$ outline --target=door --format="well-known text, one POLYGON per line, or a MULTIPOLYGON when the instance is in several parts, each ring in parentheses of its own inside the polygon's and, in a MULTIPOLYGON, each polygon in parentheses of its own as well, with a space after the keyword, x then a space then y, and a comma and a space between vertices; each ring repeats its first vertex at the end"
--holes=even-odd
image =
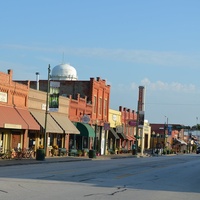
POLYGON ((12 143, 11 147, 12 149, 17 148, 22 148, 21 143, 21 134, 16 132, 17 133, 13 132, 12 135, 12 143))

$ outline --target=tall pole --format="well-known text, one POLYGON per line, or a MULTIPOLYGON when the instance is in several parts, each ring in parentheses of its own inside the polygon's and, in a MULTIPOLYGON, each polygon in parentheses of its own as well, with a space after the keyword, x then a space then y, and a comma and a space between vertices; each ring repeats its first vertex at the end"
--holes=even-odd
POLYGON ((164 137, 163 150, 165 149, 166 143, 166 135, 167 135, 168 135, 168 118, 169 117, 165 116, 165 120, 164 129, 164 137), (166 129, 167 130, 167 134, 166 133, 166 129))
POLYGON ((50 66, 49 64, 48 71, 48 80, 47 89, 46 104, 45 116, 45 120, 44 135, 44 147, 45 155, 47 155, 47 123, 48 113, 49 101, 49 97, 50 83, 50 66))
POLYGON ((135 149, 135 153, 137 156, 138 152, 138 146, 139 132, 138 134, 139 130, 139 126, 138 128, 139 124, 139 102, 138 100, 137 111, 137 121, 136 132, 136 136, 135 149))
POLYGON ((97 146, 96 142, 97 132, 97 122, 95 122, 95 131, 94 144, 94 148, 93 146, 94 150, 97 150, 96 146, 97 146))

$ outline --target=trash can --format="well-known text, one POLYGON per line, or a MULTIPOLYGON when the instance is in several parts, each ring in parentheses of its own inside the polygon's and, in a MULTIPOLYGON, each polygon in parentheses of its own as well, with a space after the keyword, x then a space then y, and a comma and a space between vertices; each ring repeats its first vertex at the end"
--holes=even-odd
POLYGON ((36 152, 36 160, 44 160, 45 158, 45 153, 44 149, 37 149, 36 152))
POLYGON ((89 158, 96 158, 96 151, 94 150, 89 150, 89 158))
POLYGON ((134 143, 132 146, 132 155, 136 155, 136 145, 134 143))

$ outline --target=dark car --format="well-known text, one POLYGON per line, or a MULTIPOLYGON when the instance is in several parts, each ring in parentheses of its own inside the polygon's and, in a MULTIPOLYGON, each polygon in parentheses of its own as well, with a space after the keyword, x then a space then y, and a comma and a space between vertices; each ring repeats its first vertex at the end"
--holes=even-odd
POLYGON ((200 147, 197 147, 196 154, 199 154, 200 152, 200 147))

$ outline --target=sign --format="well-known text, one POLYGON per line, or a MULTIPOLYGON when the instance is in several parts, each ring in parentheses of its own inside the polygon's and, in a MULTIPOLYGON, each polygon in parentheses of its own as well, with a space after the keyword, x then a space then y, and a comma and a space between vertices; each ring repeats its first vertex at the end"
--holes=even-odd
POLYGON ((172 133, 172 125, 168 125, 168 135, 171 135, 172 133))
POLYGON ((115 121, 116 123, 117 117, 114 113, 112 116, 113 121, 115 121))
POLYGON ((110 128, 110 123, 104 123, 104 130, 109 130, 110 128))
POLYGON ((0 93, 0 101, 3 102, 7 102, 8 97, 7 99, 7 93, 1 92, 0 93))
POLYGON ((11 124, 5 123, 4 126, 4 128, 15 129, 22 129, 22 126, 18 124, 11 124))
POLYGON ((139 121, 138 119, 139 126, 143 126, 144 124, 144 111, 139 111, 139 121))
POLYGON ((137 126, 137 120, 131 120, 128 122, 129 126, 137 126))
POLYGON ((60 82, 56 82, 52 81, 50 83, 50 90, 49 105, 49 111, 58 111, 59 105, 59 94, 60 86, 60 82))
POLYGON ((82 120, 82 122, 87 124, 88 122, 89 124, 90 119, 89 115, 85 115, 87 114, 83 115, 82 120))
POLYGON ((116 132, 119 133, 123 133, 123 127, 121 126, 117 126, 116 128, 116 132))

